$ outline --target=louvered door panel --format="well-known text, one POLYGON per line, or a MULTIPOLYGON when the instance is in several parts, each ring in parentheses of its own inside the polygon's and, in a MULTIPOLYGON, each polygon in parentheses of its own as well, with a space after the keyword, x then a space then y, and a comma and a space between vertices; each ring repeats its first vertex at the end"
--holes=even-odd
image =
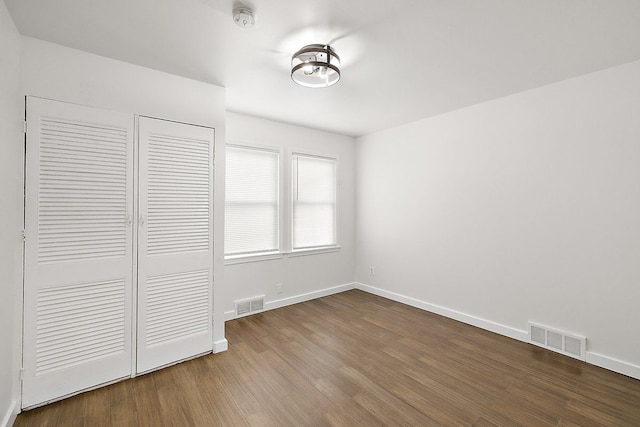
POLYGON ((40 122, 40 148, 38 214, 38 263, 67 262, 125 256, 128 230, 124 223, 127 213, 127 129, 43 117, 40 122))
POLYGON ((209 273, 206 269, 192 272, 149 277, 147 281, 147 310, 146 333, 146 346, 150 347, 170 342, 185 336, 207 332, 209 320, 209 273))
POLYGON ((139 248, 138 263, 138 314, 137 373, 146 372, 212 350, 213 219, 213 155, 214 133, 213 129, 148 118, 139 117, 139 193, 140 213, 138 233, 139 248))
POLYGON ((147 254, 157 255, 198 251, 207 251, 209 247, 209 223, 211 206, 209 198, 210 186, 210 141, 185 138, 181 139, 151 132, 148 141, 148 207, 147 254))
POLYGON ((111 281, 45 289, 38 292, 37 299, 37 330, 36 375, 74 367, 76 365, 116 355, 124 351, 125 347, 125 283, 122 279, 111 281))
POLYGON ((131 318, 133 247, 130 219, 133 213, 133 116, 115 112, 29 97, 27 101, 26 206, 25 212, 24 361, 23 407, 29 407, 130 375, 131 369, 131 318))

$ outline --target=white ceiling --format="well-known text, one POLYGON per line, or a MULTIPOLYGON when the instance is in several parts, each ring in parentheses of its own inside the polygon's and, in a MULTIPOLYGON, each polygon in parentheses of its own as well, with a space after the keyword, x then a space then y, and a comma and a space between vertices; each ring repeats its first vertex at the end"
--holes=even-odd
POLYGON ((227 87, 227 110, 356 136, 449 111, 601 69, 640 59, 640 0, 253 0, 244 2, 255 9, 258 23, 251 29, 238 28, 232 21, 233 0, 4 0, 22 34, 108 57, 227 87), (305 44, 330 42, 342 59, 342 80, 334 87, 319 89, 300 88, 290 80, 290 55, 305 44))

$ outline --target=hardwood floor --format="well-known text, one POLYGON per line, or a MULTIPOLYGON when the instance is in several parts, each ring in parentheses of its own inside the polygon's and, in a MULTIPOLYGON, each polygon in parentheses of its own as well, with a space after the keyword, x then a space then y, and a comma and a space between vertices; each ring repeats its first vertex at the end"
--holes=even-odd
POLYGON ((227 327, 229 351, 196 359, 157 372, 89 392, 19 415, 15 426, 362 426, 393 425, 416 426, 640 426, 640 381, 442 317, 360 291, 355 290, 228 322, 227 327))

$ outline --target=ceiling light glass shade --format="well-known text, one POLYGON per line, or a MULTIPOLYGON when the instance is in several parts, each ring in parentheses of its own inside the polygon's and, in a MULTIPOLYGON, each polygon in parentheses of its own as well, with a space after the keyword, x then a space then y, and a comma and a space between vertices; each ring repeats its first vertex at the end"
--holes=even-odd
POLYGON ((291 65, 291 76, 294 82, 305 87, 326 87, 331 86, 338 82, 340 78, 340 58, 330 46, 319 44, 311 44, 302 48, 292 56, 291 65))

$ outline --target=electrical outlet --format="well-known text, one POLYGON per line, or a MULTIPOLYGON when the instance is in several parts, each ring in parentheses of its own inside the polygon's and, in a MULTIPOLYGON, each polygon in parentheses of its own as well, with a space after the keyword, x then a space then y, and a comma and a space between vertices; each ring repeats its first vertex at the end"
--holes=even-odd
POLYGON ((371 266, 370 269, 370 275, 373 276, 375 275, 375 270, 373 266, 371 266))
POLYGON ((278 283, 277 285, 276 283, 276 288, 277 294, 281 294, 283 291, 283 285, 282 283, 278 283))

